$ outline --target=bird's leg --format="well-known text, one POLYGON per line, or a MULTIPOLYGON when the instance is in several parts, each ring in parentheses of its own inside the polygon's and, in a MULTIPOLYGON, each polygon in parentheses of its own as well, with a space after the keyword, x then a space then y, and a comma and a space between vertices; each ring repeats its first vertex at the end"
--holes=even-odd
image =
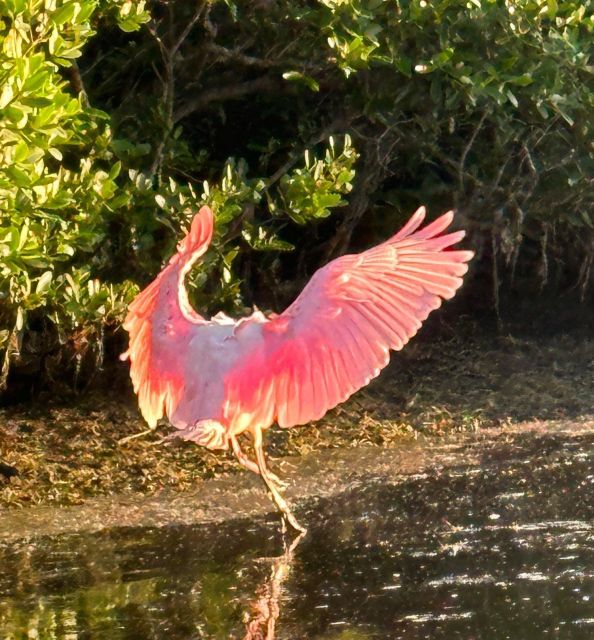
POLYGON ((126 443, 137 438, 139 438, 149 434, 155 431, 155 427, 150 427, 150 428, 122 438, 118 440, 118 446, 126 443))
MULTIPOLYGON (((240 464, 249 470, 259 475, 260 471, 259 465, 249 459, 242 449, 236 436, 231 436, 230 439, 235 456, 240 464)), ((268 470, 269 477, 271 477, 276 485, 280 487, 281 490, 287 487, 287 483, 283 481, 272 472, 268 470)))
POLYGON ((231 436, 230 438, 233 450, 236 457, 240 464, 249 470, 257 474, 260 474, 260 470, 257 464, 248 458, 241 448, 236 436, 231 436))
POLYGON ((268 489, 276 505, 282 513, 284 517, 295 530, 306 534, 306 529, 300 525, 292 513, 287 503, 279 492, 274 479, 274 475, 268 470, 262 445, 262 430, 256 427, 253 432, 254 438, 254 448, 259 469, 260 474, 268 489))

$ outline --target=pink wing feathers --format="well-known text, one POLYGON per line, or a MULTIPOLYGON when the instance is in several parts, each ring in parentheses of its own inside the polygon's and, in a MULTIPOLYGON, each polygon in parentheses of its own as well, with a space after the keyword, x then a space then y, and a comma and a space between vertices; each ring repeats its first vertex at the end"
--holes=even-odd
POLYGON ((206 321, 190 307, 183 279, 195 260, 205 253, 211 241, 213 230, 213 215, 209 207, 203 207, 194 218, 189 233, 178 245, 178 251, 152 283, 139 294, 131 304, 123 326, 130 333, 129 350, 121 357, 130 359, 130 374, 142 414, 151 427, 155 425, 165 412, 170 415, 179 402, 184 389, 183 352, 184 344, 191 336, 191 328, 206 321))
POLYGON ((299 297, 280 315, 262 326, 263 342, 246 355, 226 380, 226 417, 231 426, 240 429, 246 422, 267 426, 276 419, 280 427, 289 427, 321 418, 329 409, 342 402, 376 376, 389 361, 389 349, 400 350, 418 330, 431 311, 439 307, 443 299, 451 299, 462 283, 461 279, 473 254, 469 251, 443 251, 463 238, 463 231, 440 235, 452 222, 453 213, 449 212, 417 232, 425 216, 425 209, 421 207, 399 233, 384 243, 360 254, 338 258, 316 272, 299 297))

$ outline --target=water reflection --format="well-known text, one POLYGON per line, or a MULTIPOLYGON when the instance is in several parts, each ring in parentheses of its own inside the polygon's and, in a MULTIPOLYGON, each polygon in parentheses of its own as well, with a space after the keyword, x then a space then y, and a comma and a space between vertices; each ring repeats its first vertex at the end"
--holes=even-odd
POLYGON ((305 534, 301 533, 291 542, 286 547, 282 555, 272 560, 270 576, 258 589, 258 597, 251 604, 252 614, 246 614, 246 633, 243 640, 274 640, 275 636, 276 624, 280 614, 283 594, 283 587, 293 564, 295 551, 305 534))
POLYGON ((463 454, 459 462, 390 484, 377 482, 349 490, 341 496, 310 505, 300 516, 311 526, 308 536, 284 543, 278 531, 276 516, 255 522, 235 521, 219 526, 187 526, 117 530, 90 535, 72 535, 0 544, 0 639, 5 640, 139 640, 256 639, 293 640, 452 639, 487 638, 495 640, 546 637, 585 640, 594 636, 594 435, 565 439, 555 436, 517 438, 485 452, 480 464, 465 464, 463 454))

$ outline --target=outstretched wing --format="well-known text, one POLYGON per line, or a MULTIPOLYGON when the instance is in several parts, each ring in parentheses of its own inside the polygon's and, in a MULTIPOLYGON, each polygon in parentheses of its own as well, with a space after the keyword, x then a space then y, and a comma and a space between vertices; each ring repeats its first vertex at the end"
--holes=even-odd
POLYGON ((321 418, 329 409, 342 402, 377 375, 388 362, 390 349, 400 350, 418 330, 431 311, 439 307, 443 299, 452 298, 459 287, 473 253, 469 251, 443 251, 463 238, 463 231, 440 235, 452 223, 453 213, 449 212, 417 232, 426 211, 422 206, 412 217, 402 230, 389 240, 360 254, 341 256, 316 272, 301 294, 285 312, 264 325, 262 343, 243 359, 226 381, 226 415, 230 424, 240 428, 248 423, 266 426, 276 420, 281 427, 289 427, 321 418))
POLYGON ((183 279, 195 260, 205 253, 211 241, 213 230, 213 215, 209 207, 202 207, 193 220, 189 234, 178 244, 178 251, 151 284, 138 294, 130 306, 123 326, 129 333, 129 349, 121 358, 130 358, 130 374, 142 414, 150 426, 155 426, 158 419, 163 417, 165 410, 169 416, 179 402, 184 386, 184 354, 193 329, 199 324, 207 322, 190 307, 183 279))

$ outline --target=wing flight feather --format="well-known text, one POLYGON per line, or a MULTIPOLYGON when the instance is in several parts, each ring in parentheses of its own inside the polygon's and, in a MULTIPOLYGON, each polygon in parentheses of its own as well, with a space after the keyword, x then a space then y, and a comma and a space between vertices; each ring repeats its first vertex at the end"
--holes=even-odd
POLYGON ((441 235, 452 222, 453 212, 448 212, 419 231, 426 211, 421 207, 396 235, 387 241, 361 254, 342 256, 316 272, 298 298, 280 315, 263 325, 263 342, 258 345, 258 353, 248 353, 226 380, 226 417, 231 426, 247 412, 254 422, 266 427, 270 422, 270 411, 281 427, 289 427, 318 419, 376 376, 388 362, 390 349, 399 350, 413 337, 431 311, 439 307, 443 299, 451 298, 460 286, 473 252, 458 250, 445 250, 462 239, 465 232, 459 231, 441 235), (271 399, 270 403, 256 402, 265 396, 271 399))
POLYGON ((142 414, 150 426, 154 427, 165 412, 170 415, 179 401, 184 388, 183 360, 179 358, 179 354, 194 325, 205 322, 189 305, 183 279, 191 264, 207 250, 213 231, 213 217, 209 207, 203 207, 193 220, 189 233, 178 245, 178 251, 150 285, 138 294, 130 306, 123 326, 129 333, 129 348, 121 359, 130 358, 130 374, 142 414))

